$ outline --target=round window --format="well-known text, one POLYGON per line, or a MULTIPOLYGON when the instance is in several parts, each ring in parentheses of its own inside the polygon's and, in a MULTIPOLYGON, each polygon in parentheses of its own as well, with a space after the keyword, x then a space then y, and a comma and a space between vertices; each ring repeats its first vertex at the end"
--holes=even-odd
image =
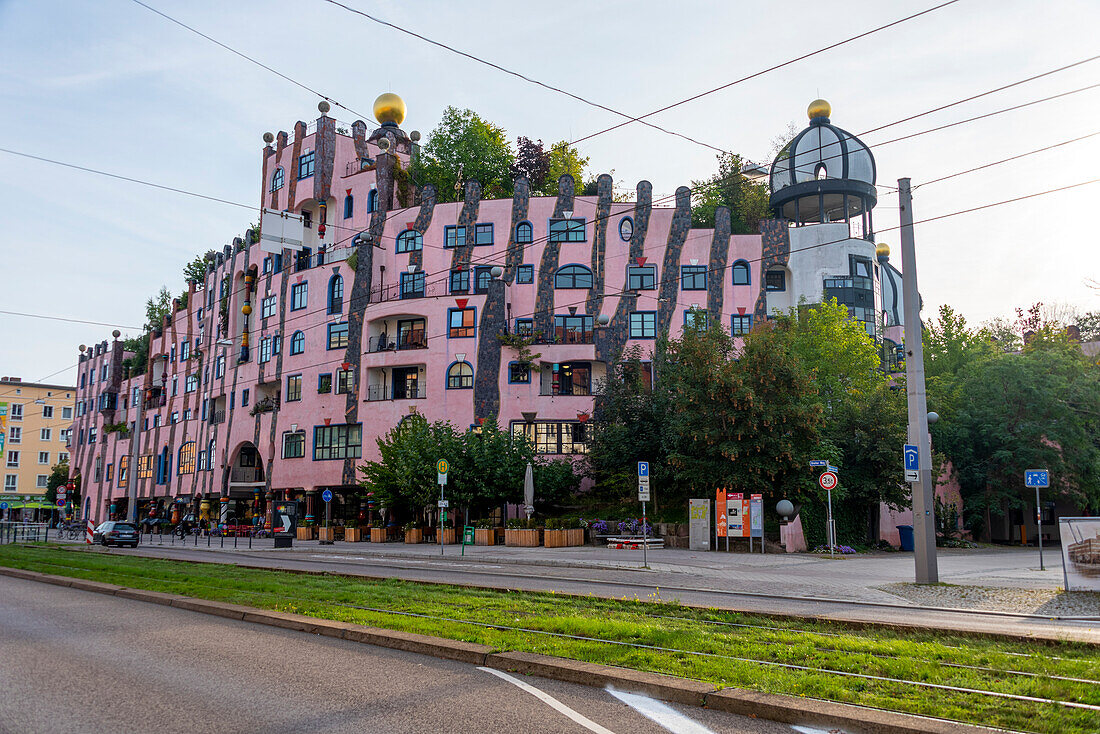
POLYGON ((620 238, 624 241, 629 242, 633 235, 633 220, 629 217, 623 217, 620 221, 619 228, 620 238))

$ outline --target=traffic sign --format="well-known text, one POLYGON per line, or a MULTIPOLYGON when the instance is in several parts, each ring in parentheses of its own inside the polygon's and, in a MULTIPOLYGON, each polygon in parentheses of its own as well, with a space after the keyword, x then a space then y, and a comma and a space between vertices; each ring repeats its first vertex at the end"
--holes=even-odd
POLYGON ((811 460, 809 463, 810 466, 820 466, 827 467, 829 463, 825 460, 811 460))
POLYGON ((908 482, 917 482, 919 473, 919 451, 917 446, 906 444, 903 448, 903 455, 905 474, 905 480, 908 482))
POLYGON ((827 471, 819 475, 818 482, 822 489, 830 490, 836 487, 838 482, 838 478, 836 474, 832 472, 827 471))
POLYGON ((650 489, 648 484, 642 485, 640 482, 638 492, 638 500, 642 502, 647 502, 651 501, 650 489))
POLYGON ((66 504, 66 500, 62 498, 56 501, 57 506, 61 508, 64 508, 66 504))
POLYGON ((9 504, 6 502, 0 502, 0 510, 6 510, 9 508, 9 504))
POLYGON ((639 461, 637 467, 638 465, 638 475, 640 479, 644 477, 648 479, 649 473, 649 462, 645 461, 639 461))
POLYGON ((327 503, 331 501, 333 497, 331 490, 327 489, 322 492, 322 500, 327 503))
POLYGON ((1045 469, 1030 469, 1025 471, 1024 475, 1026 487, 1032 487, 1045 488, 1049 486, 1049 471, 1045 469))
POLYGON ((440 459, 437 463, 437 472, 440 474, 447 474, 449 470, 448 462, 444 459, 440 459))
POLYGON ((448 508, 449 506, 449 500, 444 500, 442 499, 438 501, 438 507, 441 508, 448 508))

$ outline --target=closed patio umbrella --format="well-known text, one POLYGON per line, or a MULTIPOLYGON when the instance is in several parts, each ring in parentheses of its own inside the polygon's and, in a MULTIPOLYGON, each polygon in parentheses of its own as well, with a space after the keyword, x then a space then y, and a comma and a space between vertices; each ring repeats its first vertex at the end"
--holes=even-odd
POLYGON ((534 511, 534 492, 533 469, 531 463, 527 462, 524 483, 524 498, 525 510, 528 520, 529 520, 534 511))

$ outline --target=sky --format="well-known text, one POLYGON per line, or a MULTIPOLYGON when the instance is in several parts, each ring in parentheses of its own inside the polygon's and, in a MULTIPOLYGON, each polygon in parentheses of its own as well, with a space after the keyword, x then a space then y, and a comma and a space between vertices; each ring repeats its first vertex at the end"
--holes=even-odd
MULTIPOLYGON (((0 0, 0 147, 259 207, 263 132, 291 131, 295 121, 316 119, 319 97, 128 0, 0 0)), ((936 0, 760 3, 626 1, 530 3, 344 0, 365 12, 625 113, 643 114, 937 4, 936 0)), ((134 335, 144 320, 144 302, 163 285, 179 293, 185 262, 212 248, 219 249, 258 218, 254 211, 0 153, 0 198, 8 202, 0 234, 0 310, 104 323, 81 324, 0 313, 0 374, 64 384, 75 381, 78 345, 109 339, 113 327, 134 335)), ((775 137, 806 125, 806 105, 819 96, 832 103, 832 123, 855 134, 1099 54, 1100 2, 961 0, 955 4, 655 115, 655 124, 768 164, 775 137)), ((376 95, 389 90, 402 95, 409 111, 402 129, 429 133, 447 105, 471 109, 509 132, 548 142, 581 138, 622 119, 376 24, 322 0, 275 1, 146 0, 148 4, 356 111, 332 108, 338 121, 368 120, 376 95)), ((1090 218, 1100 203, 1100 182, 916 225, 917 268, 927 318, 948 303, 974 324, 1040 301, 1100 311, 1100 241, 1090 218)), ((913 185, 1100 131, 1100 88, 877 147, 891 139, 1100 82, 1099 60, 861 137, 876 157, 880 188, 874 223, 880 231, 898 223, 897 197, 886 188, 909 176, 913 185)), ((1100 158, 1100 135, 914 190, 914 218, 926 219, 1095 179, 1100 158)), ((642 179, 652 181, 655 198, 715 173, 714 151, 635 123, 578 144, 593 174, 608 172, 629 191, 642 179)), ((897 230, 881 234, 900 264, 897 230)))

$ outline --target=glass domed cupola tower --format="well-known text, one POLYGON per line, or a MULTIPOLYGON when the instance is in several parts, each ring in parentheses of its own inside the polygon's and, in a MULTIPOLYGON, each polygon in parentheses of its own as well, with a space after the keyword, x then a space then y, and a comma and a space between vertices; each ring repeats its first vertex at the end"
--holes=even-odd
POLYGON ((824 100, 817 99, 808 106, 809 126, 780 151, 772 165, 770 173, 770 206, 776 216, 798 225, 859 221, 861 237, 873 240, 873 222, 870 214, 877 201, 875 161, 868 147, 854 136, 830 123, 831 106, 824 100))

